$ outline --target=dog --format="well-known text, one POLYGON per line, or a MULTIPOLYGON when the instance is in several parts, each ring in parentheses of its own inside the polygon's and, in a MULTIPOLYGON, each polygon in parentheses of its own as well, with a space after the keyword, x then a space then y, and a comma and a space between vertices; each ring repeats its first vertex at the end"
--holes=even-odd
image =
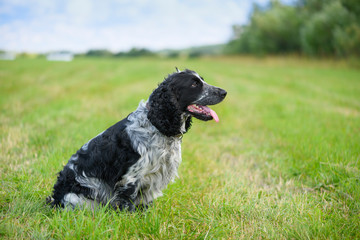
POLYGON ((162 196, 162 190, 177 177, 177 172, 181 159, 181 148, 182 136, 190 129, 193 117, 205 121, 212 120, 219 121, 218 114, 207 106, 220 103, 227 94, 225 90, 208 84, 194 71, 188 69, 181 71, 176 68, 176 72, 168 75, 151 94, 147 101, 141 101, 137 109, 125 118, 101 133, 82 146, 69 160, 57 177, 57 181, 54 186, 52 196, 47 197, 47 203, 54 207, 71 208, 87 206, 93 207, 99 205, 110 206, 116 209, 132 211, 148 207, 157 197, 162 196))

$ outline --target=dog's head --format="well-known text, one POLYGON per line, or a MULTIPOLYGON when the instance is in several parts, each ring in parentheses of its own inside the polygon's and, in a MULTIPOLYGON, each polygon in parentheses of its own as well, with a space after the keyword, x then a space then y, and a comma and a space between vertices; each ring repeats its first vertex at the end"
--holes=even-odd
POLYGON ((191 115, 198 119, 205 121, 214 119, 217 123, 219 119, 217 115, 213 110, 208 107, 208 105, 214 105, 221 102, 226 96, 227 92, 223 89, 207 84, 201 76, 194 71, 188 70, 183 70, 171 75, 171 85, 177 99, 178 104, 180 109, 184 112, 191 115))
POLYGON ((213 110, 208 107, 208 105, 214 105, 221 102, 226 96, 227 92, 223 89, 207 84, 202 77, 194 71, 186 69, 187 70, 174 72, 166 78, 151 95, 149 99, 149 112, 148 117, 154 126, 155 126, 163 133, 168 136, 173 136, 182 133, 181 128, 185 120, 186 124, 186 131, 190 126, 191 116, 204 121, 212 120, 219 121, 217 114, 213 110))

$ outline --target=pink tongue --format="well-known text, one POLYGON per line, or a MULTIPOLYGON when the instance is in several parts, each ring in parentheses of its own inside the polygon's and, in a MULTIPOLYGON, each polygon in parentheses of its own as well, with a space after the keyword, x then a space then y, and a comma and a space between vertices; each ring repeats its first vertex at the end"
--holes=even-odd
POLYGON ((213 118, 216 122, 219 122, 219 119, 216 113, 216 112, 211 109, 210 108, 210 113, 213 118))
POLYGON ((209 112, 210 112, 210 114, 216 122, 219 122, 219 118, 216 113, 216 112, 209 108, 210 107, 204 106, 202 107, 209 112))

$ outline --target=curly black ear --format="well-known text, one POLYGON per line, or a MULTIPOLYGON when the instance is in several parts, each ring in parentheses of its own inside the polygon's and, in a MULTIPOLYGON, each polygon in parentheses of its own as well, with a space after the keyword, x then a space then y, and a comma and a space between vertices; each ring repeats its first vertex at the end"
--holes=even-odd
POLYGON ((182 111, 180 111, 177 102, 176 96, 166 84, 162 83, 156 90, 150 95, 148 105, 149 103, 149 111, 147 116, 151 123, 163 134, 169 137, 174 136, 181 134, 181 127, 183 123, 182 115, 182 111))

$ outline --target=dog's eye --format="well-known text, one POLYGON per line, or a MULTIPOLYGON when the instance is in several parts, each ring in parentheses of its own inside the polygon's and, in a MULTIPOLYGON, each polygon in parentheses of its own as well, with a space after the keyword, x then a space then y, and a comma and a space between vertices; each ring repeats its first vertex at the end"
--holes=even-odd
POLYGON ((199 83, 196 81, 192 83, 194 84, 191 85, 192 88, 195 88, 199 86, 199 83))

